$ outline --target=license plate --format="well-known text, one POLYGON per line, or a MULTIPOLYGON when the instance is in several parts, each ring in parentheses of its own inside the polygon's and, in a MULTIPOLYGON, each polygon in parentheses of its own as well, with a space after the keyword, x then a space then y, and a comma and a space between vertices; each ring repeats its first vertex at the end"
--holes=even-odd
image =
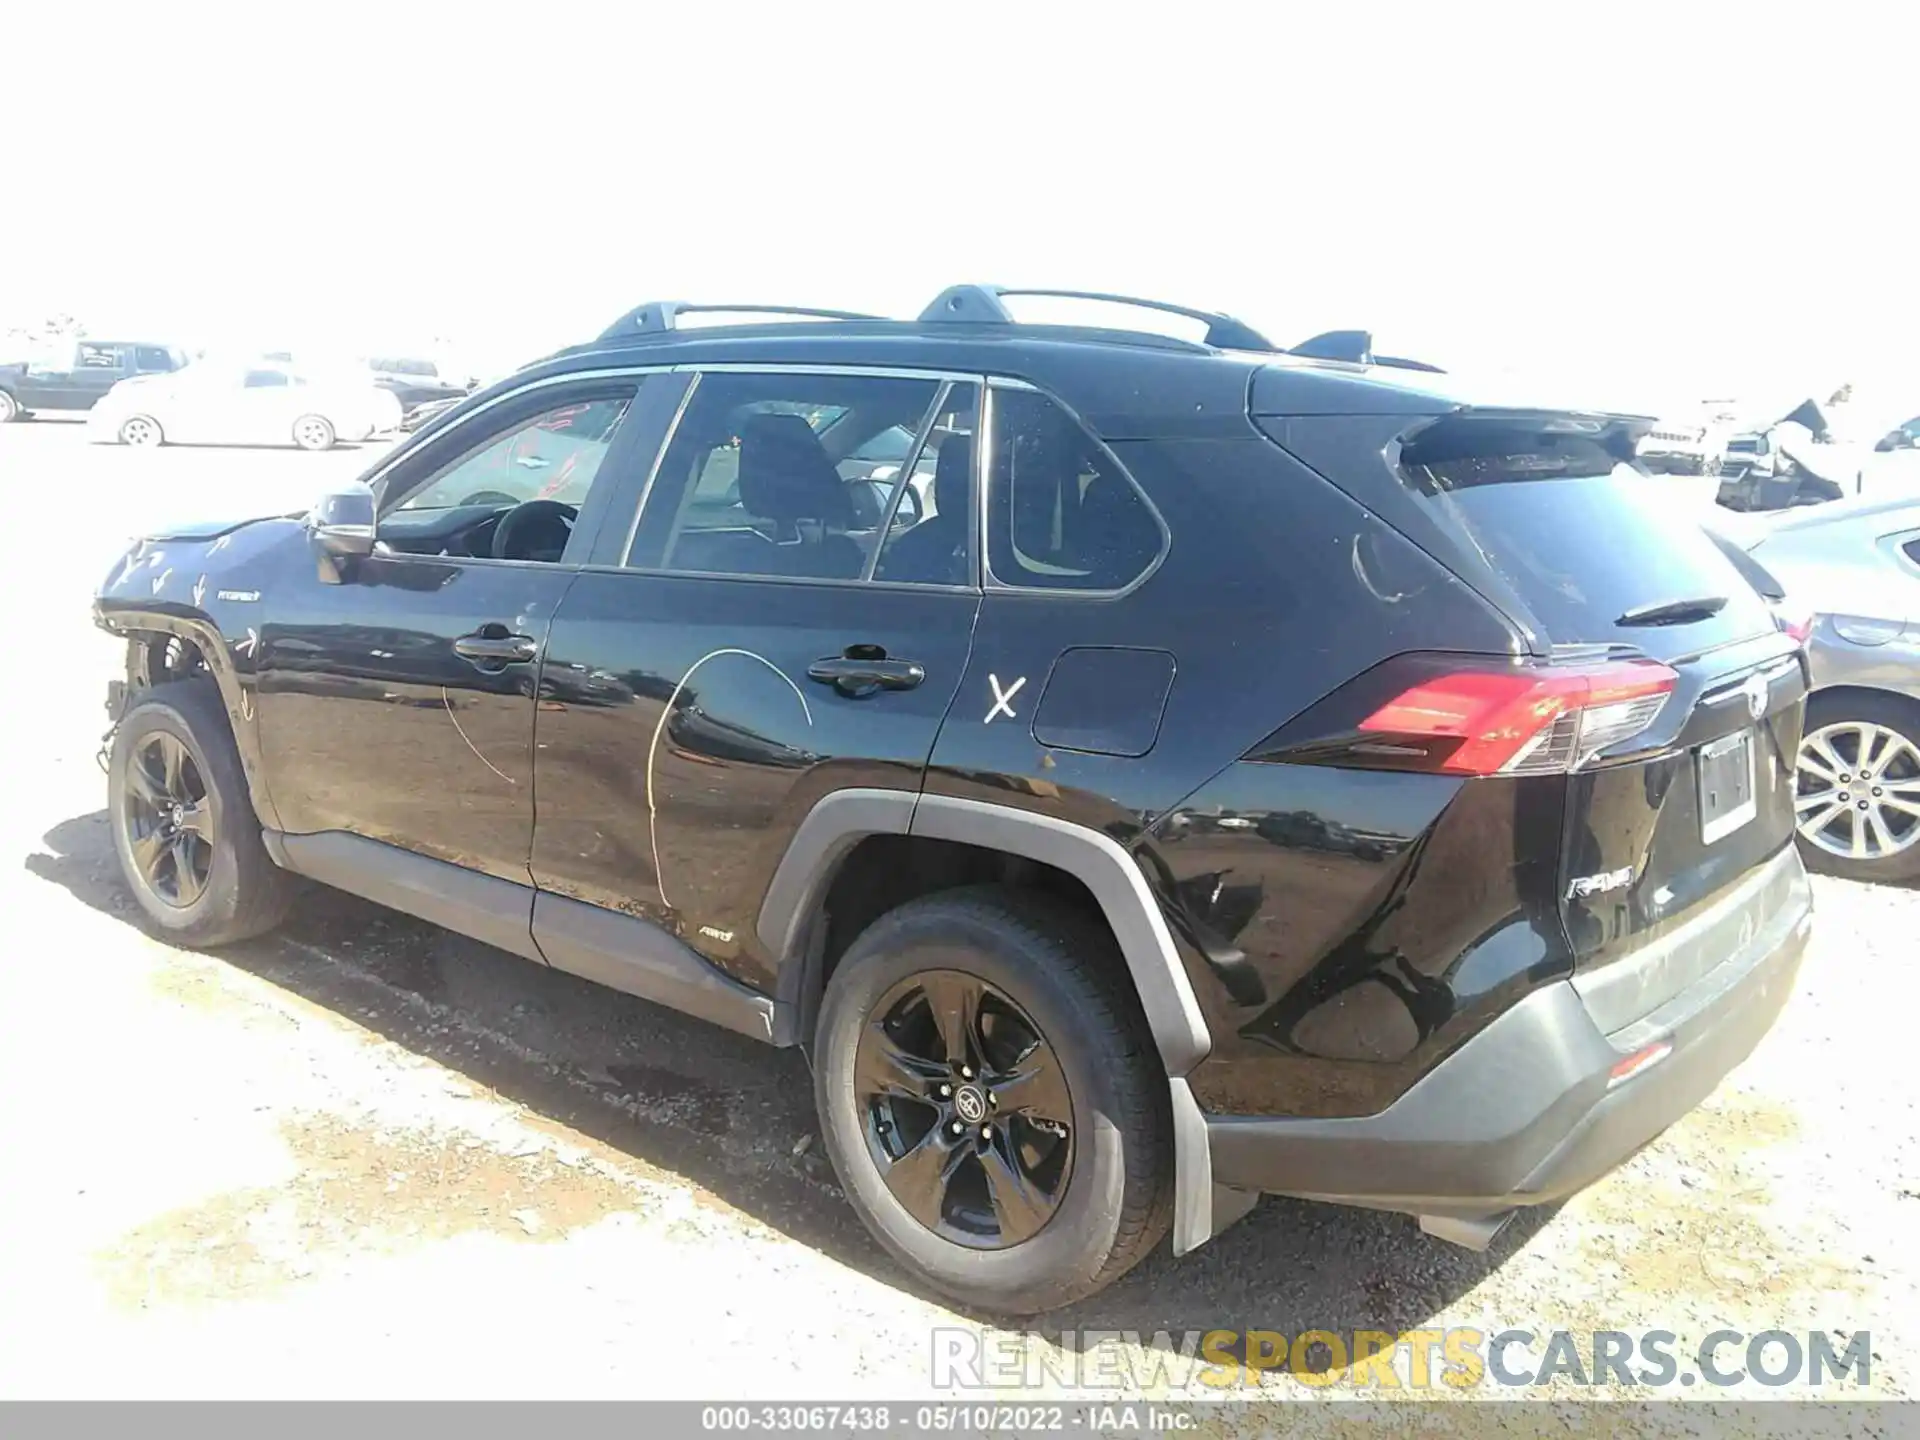
POLYGON ((1753 732, 1744 731, 1700 747, 1697 763, 1699 807, 1703 843, 1711 844, 1754 820, 1756 811, 1753 732))

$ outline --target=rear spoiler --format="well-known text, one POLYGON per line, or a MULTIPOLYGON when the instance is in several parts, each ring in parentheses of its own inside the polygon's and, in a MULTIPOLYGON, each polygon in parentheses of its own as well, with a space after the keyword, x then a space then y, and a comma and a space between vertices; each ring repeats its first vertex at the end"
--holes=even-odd
POLYGON ((1371 332, 1364 330, 1336 330, 1322 333, 1290 348, 1288 353, 1301 357, 1416 370, 1431 373, 1445 373, 1440 367, 1414 359, 1376 354, 1373 349, 1371 332))
POLYGON ((1535 441, 1586 440, 1624 464, 1636 458, 1638 443, 1655 422, 1648 417, 1585 411, 1467 405, 1414 427, 1403 438, 1400 458, 1406 463, 1418 465, 1523 447, 1535 441))

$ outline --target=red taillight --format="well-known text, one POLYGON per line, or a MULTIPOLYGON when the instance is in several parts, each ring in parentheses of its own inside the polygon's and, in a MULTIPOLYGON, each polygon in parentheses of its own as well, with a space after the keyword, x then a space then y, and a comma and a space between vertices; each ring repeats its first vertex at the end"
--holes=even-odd
POLYGON ((1674 671, 1653 661, 1629 661, 1538 668, 1466 669, 1426 677, 1395 696, 1358 724, 1359 730, 1382 739, 1365 747, 1369 753, 1390 754, 1409 767, 1463 775, 1561 772, 1646 729, 1658 715, 1678 680, 1674 671))

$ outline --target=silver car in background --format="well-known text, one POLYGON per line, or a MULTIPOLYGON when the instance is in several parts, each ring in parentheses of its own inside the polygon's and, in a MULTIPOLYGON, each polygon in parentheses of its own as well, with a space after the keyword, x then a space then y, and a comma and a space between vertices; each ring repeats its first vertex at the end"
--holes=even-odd
POLYGON ((1862 497, 1760 517, 1722 518, 1714 530, 1746 554, 1741 570, 1772 601, 1784 627, 1804 637, 1813 684, 1795 777, 1798 842, 1809 867, 1861 880, 1920 879, 1920 499, 1862 497))
POLYGON ((306 450, 328 450, 338 441, 356 442, 399 427, 403 416, 398 399, 364 372, 299 370, 280 363, 229 364, 199 361, 173 373, 128 379, 113 386, 88 414, 87 436, 91 441, 144 447, 166 443, 293 445, 306 450))

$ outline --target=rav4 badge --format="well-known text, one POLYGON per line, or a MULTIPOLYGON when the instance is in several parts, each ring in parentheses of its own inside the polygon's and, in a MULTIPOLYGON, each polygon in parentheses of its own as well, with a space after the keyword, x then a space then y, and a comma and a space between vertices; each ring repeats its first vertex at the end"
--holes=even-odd
POLYGON ((1592 875, 1576 877, 1569 886, 1568 899, 1582 899, 1628 886, 1633 880, 1633 868, 1629 866, 1592 875))

